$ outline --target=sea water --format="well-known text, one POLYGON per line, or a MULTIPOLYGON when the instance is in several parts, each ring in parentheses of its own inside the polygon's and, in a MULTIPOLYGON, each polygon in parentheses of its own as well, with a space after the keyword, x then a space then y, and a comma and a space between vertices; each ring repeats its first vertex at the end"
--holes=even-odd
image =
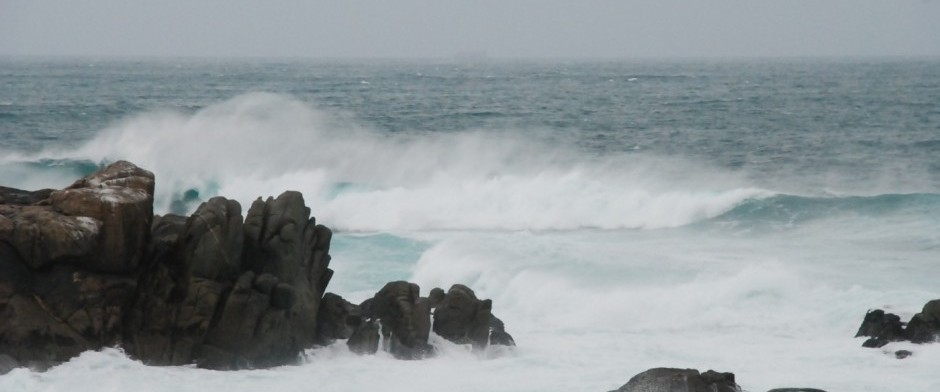
POLYGON ((403 362, 383 353, 360 358, 340 343, 306 351, 301 365, 231 372, 142 365, 115 349, 89 352, 43 373, 20 368, 0 378, 0 391, 261 391, 608 391, 647 368, 665 366, 734 372, 745 391, 761 391, 780 386, 809 386, 834 391, 940 391, 940 345, 893 343, 880 349, 864 349, 854 334, 868 308, 885 308, 907 319, 930 299, 940 298, 940 61, 914 59, 582 62, 316 61, 145 59, 107 60, 87 59, 0 59, 0 185, 27 189, 62 187, 112 161, 124 158, 156 173, 156 213, 191 213, 201 201, 220 194, 243 203, 289 190, 300 190, 318 221, 334 229, 331 291, 359 303, 390 280, 418 282, 423 292, 463 282, 490 300, 519 346, 478 353, 431 336, 440 349, 436 358, 403 362), (914 351, 907 360, 894 359, 894 350, 914 351))

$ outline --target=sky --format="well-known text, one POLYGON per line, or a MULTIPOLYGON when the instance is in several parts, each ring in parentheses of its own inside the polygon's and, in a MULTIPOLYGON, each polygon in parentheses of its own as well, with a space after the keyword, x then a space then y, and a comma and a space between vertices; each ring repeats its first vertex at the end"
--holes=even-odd
POLYGON ((640 58, 940 56, 940 0, 445 0, 66 0, 0 0, 0 56, 117 56, 332 58, 446 58, 470 52, 496 58, 640 58))

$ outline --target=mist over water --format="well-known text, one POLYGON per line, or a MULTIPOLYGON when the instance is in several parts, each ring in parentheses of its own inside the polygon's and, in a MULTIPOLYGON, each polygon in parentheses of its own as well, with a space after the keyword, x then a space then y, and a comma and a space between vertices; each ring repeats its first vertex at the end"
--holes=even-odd
POLYGON ((906 318, 939 293, 935 277, 940 275, 940 162, 936 157, 940 113, 929 103, 940 95, 937 63, 783 63, 759 64, 395 64, 149 64, 49 65, 48 71, 3 63, 13 89, 0 93, 1 133, 15 135, 0 143, 0 185, 25 188, 60 187, 110 161, 126 159, 156 173, 156 212, 192 212, 201 200, 220 195, 247 203, 288 190, 300 190, 318 221, 336 230, 331 250, 335 275, 328 289, 356 303, 369 297, 387 281, 403 279, 419 283, 425 296, 430 289, 463 282, 488 299, 520 346, 475 355, 462 346, 443 343, 439 357, 422 361, 397 361, 386 355, 358 358, 342 344, 310 350, 301 365, 254 371, 216 372, 184 367, 148 368, 113 350, 87 354, 42 374, 22 369, 0 378, 0 390, 96 390, 193 391, 223 388, 234 391, 323 389, 328 390, 603 391, 616 388, 636 373, 658 365, 732 371, 746 391, 764 391, 774 387, 804 386, 836 391, 932 391, 940 389, 940 378, 933 376, 940 356, 938 345, 891 344, 882 349, 863 349, 853 336, 867 308, 886 307, 906 318), (108 83, 83 104, 81 88, 63 84, 51 103, 22 90, 51 71, 108 83), (165 90, 136 97, 134 87, 142 84, 165 90), (909 348, 916 355, 899 362, 892 352, 909 348), (126 109, 111 115, 99 110, 106 107, 126 109), (56 136, 43 142, 38 129, 56 136), (99 109, 87 122, 80 114, 99 109))

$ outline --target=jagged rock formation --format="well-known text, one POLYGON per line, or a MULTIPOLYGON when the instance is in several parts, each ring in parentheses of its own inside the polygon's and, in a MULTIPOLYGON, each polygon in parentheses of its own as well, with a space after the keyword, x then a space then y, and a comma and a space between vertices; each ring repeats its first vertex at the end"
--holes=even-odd
POLYGON ((198 363, 202 366, 221 369, 271 366, 295 361, 301 350, 314 346, 317 312, 332 271, 328 269, 331 230, 315 223, 299 192, 285 192, 277 198, 255 201, 243 222, 239 203, 219 197, 206 202, 190 217, 171 216, 153 218, 154 174, 121 160, 59 191, 25 192, 3 187, 0 208, 0 318, 0 354, 6 354, 24 364, 39 367, 64 361, 86 350, 121 344, 130 355, 152 364, 198 363))
POLYGON ((478 300, 472 289, 460 284, 455 284, 441 297, 438 293, 439 303, 435 306, 433 331, 448 340, 458 343, 470 343, 475 350, 483 349, 489 344, 507 345, 511 346, 515 344, 511 336, 506 332, 502 321, 492 315, 492 300, 478 300))
MULTIPOLYGON (((915 314, 907 324, 903 323, 898 315, 887 313, 880 309, 871 310, 866 314, 855 337, 870 337, 863 343, 863 347, 880 348, 891 342, 904 341, 910 341, 914 343, 928 343, 937 341, 940 337, 940 298, 926 303, 920 313, 915 314)), ((898 355, 899 358, 904 358, 908 355, 898 355)))
POLYGON ((182 224, 180 217, 169 216, 154 224, 154 238, 148 270, 142 276, 140 294, 128 320, 128 338, 124 349, 152 364, 181 364, 195 362, 204 367, 225 369, 273 366, 293 362, 301 350, 314 346, 317 314, 323 293, 333 272, 328 269, 330 230, 316 223, 298 192, 285 192, 276 199, 255 200, 243 223, 239 203, 220 197, 210 199, 182 224))
POLYGON ((434 353, 428 341, 432 327, 431 310, 436 307, 434 329, 448 339, 480 349, 489 344, 514 344, 500 320, 491 315, 492 302, 478 300, 471 289, 457 284, 447 293, 435 288, 429 298, 420 297, 417 284, 393 281, 361 305, 353 305, 337 295, 324 293, 333 273, 329 268, 331 230, 316 223, 300 192, 286 191, 276 198, 256 199, 243 218, 240 203, 217 196, 204 203, 190 216, 153 216, 154 174, 121 160, 60 190, 24 191, 0 186, 0 373, 21 365, 40 369, 64 361, 87 350, 120 345, 130 355, 149 364, 176 365, 195 363, 206 368, 231 369, 274 366, 297 361, 302 350, 343 338, 355 353, 376 353, 381 347, 399 358, 418 359, 434 353))
POLYGON ((734 373, 721 373, 710 370, 702 373, 694 369, 654 368, 638 374, 633 377, 625 384, 613 392, 741 392, 741 388, 735 383, 734 373))
MULTIPOLYGON (((488 300, 479 300, 471 289, 461 284, 454 284, 446 294, 439 288, 432 289, 427 298, 420 296, 419 285, 403 281, 389 283, 372 297, 356 307, 348 303, 340 305, 348 311, 336 313, 341 316, 359 313, 361 320, 346 318, 344 327, 353 330, 347 344, 354 353, 373 354, 381 348, 402 359, 416 359, 433 354, 433 348, 428 342, 431 330, 446 339, 459 344, 470 344, 475 351, 485 349, 489 344, 512 346, 516 345, 511 336, 506 332, 502 321, 491 314, 492 302, 488 300), (379 347, 380 331, 385 347, 379 347)), ((339 316, 331 319, 339 321, 339 316)))

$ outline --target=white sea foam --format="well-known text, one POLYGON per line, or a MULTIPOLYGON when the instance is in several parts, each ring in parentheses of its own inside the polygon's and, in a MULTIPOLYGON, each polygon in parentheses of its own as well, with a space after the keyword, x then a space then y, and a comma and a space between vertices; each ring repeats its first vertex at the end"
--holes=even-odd
POLYGON ((241 96, 204 109, 192 115, 163 112, 140 115, 114 125, 77 150, 42 153, 44 157, 105 161, 127 159, 155 172, 157 179, 157 212, 168 210, 171 201, 188 189, 197 189, 204 199, 217 194, 234 198, 245 204, 259 196, 274 195, 288 189, 302 191, 318 217, 340 230, 453 230, 457 229, 540 230, 591 228, 652 228, 680 226, 721 214, 746 199, 771 194, 750 186, 736 176, 689 161, 633 153, 592 157, 571 147, 543 141, 523 139, 518 133, 489 131, 392 135, 375 132, 335 118, 304 104, 278 95, 258 93, 241 96))
POLYGON ((218 193, 243 202, 288 189, 302 190, 319 221, 342 230, 390 232, 394 234, 337 233, 331 250, 336 274, 328 289, 360 302, 387 280, 406 279, 419 283, 424 291, 463 282, 494 302, 494 310, 520 345, 512 350, 477 356, 460 346, 442 343, 439 357, 421 361, 398 361, 386 355, 359 357, 340 344, 309 351, 304 365, 252 371, 218 372, 185 367, 147 367, 114 350, 88 353, 42 374, 20 369, 0 378, 0 391, 247 391, 270 390, 297 391, 599 391, 612 390, 648 367, 667 366, 733 371, 744 389, 758 392, 785 386, 817 387, 831 391, 940 391, 935 365, 940 362, 940 345, 890 344, 882 350, 864 349, 853 336, 867 308, 887 306, 907 318, 930 299, 940 297, 936 287, 939 221, 926 215, 922 217, 847 214, 803 220, 757 232, 728 225, 688 225, 725 212, 747 199, 769 194, 728 173, 680 159, 639 154, 592 156, 558 144, 521 139, 514 133, 476 131, 428 135, 388 135, 345 124, 299 102, 273 95, 252 93, 189 115, 156 112, 119 123, 76 151, 43 153, 43 157, 101 160, 129 159, 156 173, 158 198, 165 209, 174 195, 195 187, 203 198, 218 193), (890 353, 910 348, 916 355, 899 361, 890 353))

